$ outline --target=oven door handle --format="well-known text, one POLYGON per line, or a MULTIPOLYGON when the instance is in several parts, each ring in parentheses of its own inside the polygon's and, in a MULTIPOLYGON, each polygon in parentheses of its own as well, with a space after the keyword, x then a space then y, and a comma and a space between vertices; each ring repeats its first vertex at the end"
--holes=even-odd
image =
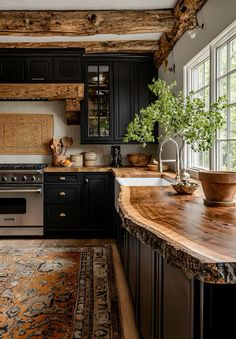
POLYGON ((20 189, 13 189, 5 190, 0 189, 0 194, 3 193, 41 193, 42 189, 41 191, 41 188, 37 188, 39 189, 24 189, 26 190, 20 189))

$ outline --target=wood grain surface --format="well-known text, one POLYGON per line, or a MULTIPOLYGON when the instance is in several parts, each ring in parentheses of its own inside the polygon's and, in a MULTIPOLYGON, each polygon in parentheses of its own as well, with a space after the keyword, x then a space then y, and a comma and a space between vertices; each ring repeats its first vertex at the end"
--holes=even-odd
POLYGON ((53 115, 43 114, 0 114, 0 154, 50 154, 49 142, 53 135, 53 115))
POLYGON ((204 196, 202 190, 198 189, 193 195, 179 195, 175 193, 171 187, 122 187, 120 197, 120 211, 123 222, 123 226, 149 246, 159 251, 166 261, 175 266, 191 274, 204 281, 214 283, 236 283, 236 207, 208 207, 203 204, 203 200, 204 196))

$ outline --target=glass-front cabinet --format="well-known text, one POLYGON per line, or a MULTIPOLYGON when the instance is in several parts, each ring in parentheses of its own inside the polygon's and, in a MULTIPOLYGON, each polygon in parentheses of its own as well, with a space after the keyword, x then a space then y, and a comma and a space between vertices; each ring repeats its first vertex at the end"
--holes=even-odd
POLYGON ((87 88, 86 103, 87 116, 86 123, 86 134, 85 139, 92 141, 101 141, 108 140, 112 138, 112 120, 111 89, 111 64, 87 64, 86 67, 87 80, 86 83, 87 88))

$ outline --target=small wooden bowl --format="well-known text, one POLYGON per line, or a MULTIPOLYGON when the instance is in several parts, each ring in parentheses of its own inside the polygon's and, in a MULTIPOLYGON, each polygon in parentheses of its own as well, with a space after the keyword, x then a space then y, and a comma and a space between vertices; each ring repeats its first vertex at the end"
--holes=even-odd
POLYGON ((199 187, 199 184, 192 182, 183 183, 185 182, 180 182, 176 184, 172 184, 173 189, 179 194, 184 194, 189 195, 193 194, 195 190, 199 187))
POLYGON ((130 164, 135 167, 146 167, 150 161, 152 156, 153 155, 147 155, 139 153, 137 154, 127 154, 127 158, 130 164))

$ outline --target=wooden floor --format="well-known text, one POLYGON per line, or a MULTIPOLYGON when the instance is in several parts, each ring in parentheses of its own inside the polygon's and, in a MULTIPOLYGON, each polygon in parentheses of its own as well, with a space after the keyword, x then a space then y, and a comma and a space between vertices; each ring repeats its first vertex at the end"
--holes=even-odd
POLYGON ((139 339, 139 336, 135 326, 134 315, 132 307, 131 299, 128 288, 127 283, 123 271, 115 240, 103 239, 39 239, 0 239, 0 247, 5 246, 17 246, 15 247, 24 246, 64 246, 89 245, 94 245, 111 244, 113 252, 113 259, 116 278, 117 285, 119 294, 121 314, 122 321, 124 333, 124 339, 139 339))

